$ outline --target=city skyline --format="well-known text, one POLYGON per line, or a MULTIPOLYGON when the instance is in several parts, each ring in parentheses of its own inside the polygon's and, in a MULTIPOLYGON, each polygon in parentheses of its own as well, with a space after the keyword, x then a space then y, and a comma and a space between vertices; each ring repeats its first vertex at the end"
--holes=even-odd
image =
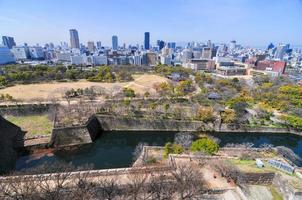
POLYGON ((46 1, 40 6, 36 0, 30 0, 26 3, 12 0, 0 0, 0 7, 6 8, 0 13, 0 27, 6 27, 0 30, 0 35, 8 35, 14 37, 17 44, 28 43, 33 45, 37 43, 41 45, 51 42, 58 44, 64 41, 70 44, 68 30, 73 28, 79 31, 80 43, 85 44, 89 41, 101 41, 106 46, 111 46, 111 36, 117 35, 121 44, 144 44, 144 32, 148 31, 151 35, 150 45, 155 45, 157 40, 171 41, 179 43, 184 43, 192 41, 206 41, 210 39, 216 43, 220 43, 235 40, 244 45, 253 46, 264 46, 271 42, 276 43, 290 43, 296 45, 302 45, 302 39, 299 34, 302 30, 300 24, 302 4, 300 0, 285 1, 285 0, 253 2, 249 0, 236 0, 231 2, 223 0, 205 1, 190 0, 158 1, 147 2, 119 0, 114 3, 110 2, 93 0, 85 1, 46 1), (85 10, 84 14, 78 14, 85 10), (291 12, 283 12, 287 10, 291 12))

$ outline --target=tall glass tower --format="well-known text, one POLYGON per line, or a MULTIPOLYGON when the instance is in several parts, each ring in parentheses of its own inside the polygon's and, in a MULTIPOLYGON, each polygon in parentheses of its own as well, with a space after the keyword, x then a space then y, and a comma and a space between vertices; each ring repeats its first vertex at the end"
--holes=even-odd
POLYGON ((145 32, 144 35, 144 48, 145 50, 149 50, 150 48, 150 32, 145 32))
POLYGON ((113 50, 117 50, 118 48, 118 38, 115 34, 113 37, 112 35, 112 48, 113 50))
POLYGON ((70 40, 71 48, 73 48, 80 49, 80 45, 79 40, 78 31, 75 29, 70 29, 70 40))

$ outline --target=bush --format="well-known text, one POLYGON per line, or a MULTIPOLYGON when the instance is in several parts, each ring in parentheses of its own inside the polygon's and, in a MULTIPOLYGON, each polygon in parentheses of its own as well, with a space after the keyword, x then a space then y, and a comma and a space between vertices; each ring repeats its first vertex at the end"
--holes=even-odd
POLYGON ((136 96, 135 93, 135 91, 133 89, 129 88, 124 88, 123 91, 125 97, 129 97, 132 98, 136 96))
POLYGON ((236 117, 236 115, 234 111, 235 110, 230 109, 226 109, 225 111, 221 113, 221 118, 223 123, 229 124, 234 122, 236 117))
POLYGON ((285 123, 294 128, 300 130, 302 130, 302 119, 301 117, 297 117, 292 115, 285 115, 280 118, 285 121, 285 123))
POLYGON ((214 140, 207 138, 201 138, 203 139, 199 139, 193 142, 191 146, 191 150, 194 152, 203 151, 209 154, 214 154, 219 151, 219 146, 214 140))
POLYGON ((197 116, 198 120, 202 121, 206 123, 208 122, 212 122, 215 121, 214 111, 212 107, 200 107, 198 110, 197 116))
POLYGON ((149 158, 144 162, 148 165, 149 165, 157 163, 157 159, 153 157, 151 157, 149 158))
POLYGON ((165 144, 164 151, 164 158, 167 158, 169 154, 180 154, 184 152, 184 148, 181 145, 173 143, 173 144, 170 142, 169 142, 165 144))

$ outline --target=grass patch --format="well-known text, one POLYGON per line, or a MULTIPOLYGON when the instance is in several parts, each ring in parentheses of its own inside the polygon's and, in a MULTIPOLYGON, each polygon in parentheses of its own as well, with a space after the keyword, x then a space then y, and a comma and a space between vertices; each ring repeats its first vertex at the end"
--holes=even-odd
POLYGON ((6 119, 11 122, 15 124, 20 127, 21 127, 22 130, 27 132, 25 137, 29 137, 39 135, 47 135, 51 134, 53 126, 53 124, 51 120, 49 120, 47 115, 32 115, 28 116, 7 116, 6 119))
POLYGON ((271 186, 269 188, 271 192, 273 199, 274 200, 283 200, 283 198, 281 194, 277 191, 275 187, 271 186))

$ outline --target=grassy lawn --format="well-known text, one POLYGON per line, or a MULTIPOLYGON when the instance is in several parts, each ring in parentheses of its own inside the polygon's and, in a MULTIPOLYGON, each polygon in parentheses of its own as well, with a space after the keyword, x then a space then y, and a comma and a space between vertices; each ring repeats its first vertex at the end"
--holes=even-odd
POLYGON ((6 119, 11 122, 15 124, 20 127, 21 127, 22 130, 27 132, 26 135, 26 137, 31 137, 37 135, 50 135, 53 127, 53 125, 52 121, 49 120, 47 115, 31 115, 29 116, 7 116, 6 119))
POLYGON ((276 188, 272 186, 269 187, 269 188, 273 197, 273 200, 283 200, 283 199, 282 195, 278 192, 276 188))
POLYGON ((231 159, 231 162, 235 165, 241 170, 245 172, 265 173, 266 172, 280 172, 280 171, 276 169, 271 167, 264 161, 263 160, 265 167, 261 168, 259 168, 256 166, 256 162, 253 160, 247 160, 231 159))

